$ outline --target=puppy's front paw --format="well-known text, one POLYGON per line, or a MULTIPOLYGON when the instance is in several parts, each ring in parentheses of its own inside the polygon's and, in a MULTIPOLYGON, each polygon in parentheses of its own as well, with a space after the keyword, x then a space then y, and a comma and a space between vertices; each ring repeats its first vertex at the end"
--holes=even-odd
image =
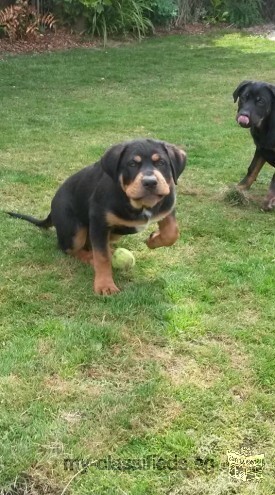
POLYGON ((95 280, 94 285, 94 290, 96 294, 105 296, 114 294, 120 292, 120 289, 117 287, 112 279, 101 279, 99 280, 95 280))
POLYGON ((151 233, 149 237, 145 242, 150 249, 155 249, 155 248, 172 246, 177 240, 179 237, 179 231, 177 226, 173 221, 173 225, 168 228, 151 233))
POLYGON ((155 232, 151 233, 149 237, 145 242, 148 247, 148 248, 153 249, 163 246, 163 244, 160 233, 158 230, 157 232, 155 232))

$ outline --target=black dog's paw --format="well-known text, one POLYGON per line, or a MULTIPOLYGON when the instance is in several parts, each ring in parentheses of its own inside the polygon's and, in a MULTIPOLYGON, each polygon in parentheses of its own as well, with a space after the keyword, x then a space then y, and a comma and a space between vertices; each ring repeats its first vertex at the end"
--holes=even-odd
POLYGON ((275 197, 271 197, 273 198, 268 198, 264 201, 262 206, 262 210, 266 212, 270 212, 270 211, 274 210, 275 206, 275 197))

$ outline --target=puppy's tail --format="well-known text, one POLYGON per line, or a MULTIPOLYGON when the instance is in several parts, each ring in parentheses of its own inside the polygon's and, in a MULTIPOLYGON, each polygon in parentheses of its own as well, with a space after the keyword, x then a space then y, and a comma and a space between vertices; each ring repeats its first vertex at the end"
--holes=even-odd
POLYGON ((13 212, 5 212, 12 217, 22 219, 27 221, 41 228, 47 229, 53 226, 51 216, 51 212, 46 219, 42 220, 37 219, 31 216, 13 212))

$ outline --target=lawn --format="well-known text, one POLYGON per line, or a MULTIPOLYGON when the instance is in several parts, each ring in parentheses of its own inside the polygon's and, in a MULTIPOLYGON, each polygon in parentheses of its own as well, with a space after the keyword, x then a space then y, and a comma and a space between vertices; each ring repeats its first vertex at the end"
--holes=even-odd
POLYGON ((274 82, 275 43, 262 38, 224 31, 198 36, 170 36, 99 49, 78 49, 66 52, 2 57, 0 61, 1 109, 0 130, 1 190, 1 270, 0 427, 1 431, 0 484, 2 495, 123 495, 223 495, 274 494, 275 337, 274 332, 275 269, 274 230, 275 213, 266 214, 260 210, 273 170, 267 164, 249 195, 249 204, 235 207, 224 200, 226 188, 242 179, 253 153, 253 144, 248 132, 236 126, 232 93, 242 79, 259 79, 274 82), (119 245, 131 250, 136 258, 136 266, 130 273, 115 272, 115 280, 123 292, 110 298, 95 296, 92 291, 93 274, 90 268, 58 252, 54 231, 43 232, 27 223, 7 217, 3 210, 14 210, 44 218, 48 214, 51 198, 59 184, 70 174, 96 160, 112 143, 141 136, 163 139, 184 147, 188 155, 188 165, 178 185, 177 215, 182 235, 173 247, 150 251, 144 243, 145 233, 123 239, 119 245), (250 447, 253 454, 265 454, 265 469, 260 483, 235 481, 228 476, 227 451, 239 452, 241 446, 250 447), (143 469, 129 470, 89 468, 81 472, 81 461, 104 459, 109 455, 114 460, 156 458, 182 460, 180 469, 143 469), (71 471, 63 468, 65 458, 79 459, 71 471))

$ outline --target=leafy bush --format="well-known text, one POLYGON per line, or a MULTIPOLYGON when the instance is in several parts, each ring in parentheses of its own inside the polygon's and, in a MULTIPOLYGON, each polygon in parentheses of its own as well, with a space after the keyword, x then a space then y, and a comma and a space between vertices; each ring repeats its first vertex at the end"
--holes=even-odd
POLYGON ((61 20, 62 24, 68 26, 73 27, 77 19, 84 18, 88 17, 88 12, 89 10, 84 3, 80 0, 56 0, 52 2, 52 8, 57 17, 61 20))
POLYGON ((275 4, 274 0, 262 0, 263 6, 263 16, 265 20, 271 21, 275 21, 275 4))
POLYGON ((178 4, 177 0, 149 0, 147 5, 151 8, 150 18, 153 24, 157 26, 157 25, 161 25, 168 24, 172 21, 175 20, 178 14, 178 4))
POLYGON ((229 14, 227 10, 226 9, 225 1, 223 0, 210 0, 209 3, 208 8, 206 11, 205 20, 206 20, 211 23, 214 23, 219 22, 217 23, 223 22, 228 20, 229 14))
MULTIPOLYGON (((116 34, 121 34, 132 33, 140 38, 148 32, 154 29, 149 17, 150 9, 146 0, 102 0, 108 3, 105 9, 97 9, 97 17, 93 18, 92 33, 96 32, 100 35, 103 30, 105 33, 116 34), (101 27, 99 30, 100 22, 100 18, 102 22, 101 27)), ((97 3, 103 1, 101 0, 97 0, 97 3)))
POLYGON ((2 29, 5 35, 9 37, 13 41, 31 36, 35 36, 39 31, 53 28, 56 22, 54 16, 51 14, 46 14, 42 15, 38 14, 35 8, 30 5, 27 0, 17 0, 15 4, 7 7, 0 11, 0 30, 2 29))
POLYGON ((244 27, 255 24, 260 23, 262 20, 261 9, 262 11, 263 0, 208 0, 205 19, 209 22, 220 22, 227 21, 238 27, 244 27))
POLYGON ((57 0, 55 3, 56 11, 66 24, 75 27, 76 23, 76 19, 82 18, 84 26, 83 27, 86 32, 102 36, 106 42, 107 35, 132 33, 136 35, 140 38, 154 28, 150 18, 151 9, 146 0, 57 0))
POLYGON ((270 6, 274 0, 43 0, 51 3, 55 10, 56 15, 66 24, 78 31, 86 32, 103 37, 106 43, 107 36, 132 33, 140 38, 149 32, 153 32, 154 26, 167 24, 173 21, 178 25, 205 20, 211 23, 222 22, 226 21, 241 27, 260 22, 261 18, 261 9, 264 3, 270 6))
POLYGON ((178 24, 183 23, 192 22, 200 20, 206 20, 211 23, 222 22, 227 21, 239 27, 243 27, 259 23, 263 20, 261 14, 264 3, 267 3, 271 5, 274 0, 178 0, 179 12, 178 24))
POLYGON ((239 27, 246 27, 252 25, 258 24, 262 22, 262 17, 261 13, 262 5, 262 0, 225 0, 225 10, 228 11, 228 16, 229 22, 239 27))

